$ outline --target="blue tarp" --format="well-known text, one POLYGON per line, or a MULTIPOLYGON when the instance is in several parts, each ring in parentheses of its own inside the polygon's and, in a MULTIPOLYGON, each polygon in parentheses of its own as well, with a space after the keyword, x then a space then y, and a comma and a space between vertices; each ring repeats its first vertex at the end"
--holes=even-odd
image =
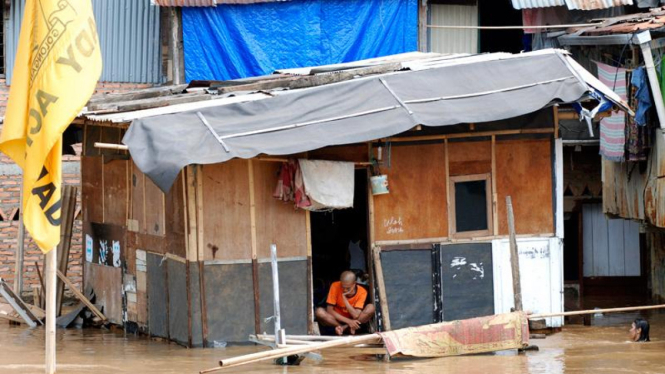
POLYGON ((184 52, 186 80, 227 80, 269 74, 278 69, 333 64, 413 51, 417 50, 417 16, 418 0, 295 0, 286 2, 275 2, 246 5, 222 5, 204 8, 186 7, 182 9, 184 52))

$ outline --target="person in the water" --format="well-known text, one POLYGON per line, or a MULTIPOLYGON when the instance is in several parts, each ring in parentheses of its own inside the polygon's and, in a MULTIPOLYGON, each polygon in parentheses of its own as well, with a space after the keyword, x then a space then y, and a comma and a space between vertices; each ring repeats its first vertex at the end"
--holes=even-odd
POLYGON ((629 331, 629 336, 631 341, 636 342, 646 342, 650 341, 649 335, 649 331, 650 327, 648 321, 641 318, 637 318, 633 322, 629 331))

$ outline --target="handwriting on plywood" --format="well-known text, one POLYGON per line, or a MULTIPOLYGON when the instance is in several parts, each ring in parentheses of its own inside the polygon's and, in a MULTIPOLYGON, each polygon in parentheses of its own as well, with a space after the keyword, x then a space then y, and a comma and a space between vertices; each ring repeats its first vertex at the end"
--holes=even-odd
POLYGON ((397 234, 402 233, 404 232, 403 223, 402 217, 401 216, 396 218, 395 217, 391 217, 387 219, 384 219, 383 223, 384 229, 385 229, 387 234, 397 234))
POLYGON ((520 257, 523 257, 529 259, 545 259, 550 257, 550 249, 548 243, 518 243, 518 249, 520 257))
POLYGON ((450 268, 454 271, 452 276, 453 280, 459 276, 457 275, 464 276, 469 279, 474 280, 483 279, 485 274, 484 267, 482 262, 478 263, 467 263, 466 257, 457 256, 459 257, 454 257, 450 264, 450 268))

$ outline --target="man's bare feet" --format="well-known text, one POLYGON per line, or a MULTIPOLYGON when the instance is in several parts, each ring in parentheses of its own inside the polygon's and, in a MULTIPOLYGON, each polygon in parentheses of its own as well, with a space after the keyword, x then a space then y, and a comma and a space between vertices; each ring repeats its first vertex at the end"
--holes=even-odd
POLYGON ((336 334, 340 336, 344 334, 344 331, 349 327, 346 325, 338 325, 340 326, 336 326, 335 329, 336 334))

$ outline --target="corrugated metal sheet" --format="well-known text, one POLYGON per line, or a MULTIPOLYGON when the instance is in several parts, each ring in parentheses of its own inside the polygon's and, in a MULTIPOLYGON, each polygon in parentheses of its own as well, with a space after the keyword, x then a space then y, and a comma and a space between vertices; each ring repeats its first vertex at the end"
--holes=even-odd
MULTIPOLYGON (((113 82, 148 83, 159 83, 163 82, 161 70, 160 25, 159 7, 151 6, 148 1, 126 0, 93 0, 93 8, 97 25, 103 60, 103 69, 100 81, 113 82)), ((13 66, 16 53, 21 22, 24 9, 24 0, 11 0, 9 22, 5 23, 7 63, 6 75, 8 85, 11 81, 13 66)))
MULTIPOLYGON (((430 28, 430 51, 440 53, 478 53, 478 37, 479 33, 477 29, 448 29, 430 28)), ((463 5, 431 4, 431 24, 438 25, 465 26, 478 26, 478 6, 463 5)))
POLYGON ((655 136, 655 144, 651 152, 649 159, 649 176, 644 193, 645 199, 645 214, 651 224, 658 227, 665 228, 665 198, 662 197, 665 196, 665 141, 660 134, 655 136))
POLYGON ((202 7, 215 6, 218 4, 248 4, 268 2, 287 1, 290 0, 151 0, 151 4, 159 6, 176 7, 202 7))
POLYGON ((612 7, 626 5, 633 5, 633 0, 512 0, 513 8, 518 9, 541 8, 546 7, 561 6, 565 5, 571 10, 585 10, 606 9, 612 7))

